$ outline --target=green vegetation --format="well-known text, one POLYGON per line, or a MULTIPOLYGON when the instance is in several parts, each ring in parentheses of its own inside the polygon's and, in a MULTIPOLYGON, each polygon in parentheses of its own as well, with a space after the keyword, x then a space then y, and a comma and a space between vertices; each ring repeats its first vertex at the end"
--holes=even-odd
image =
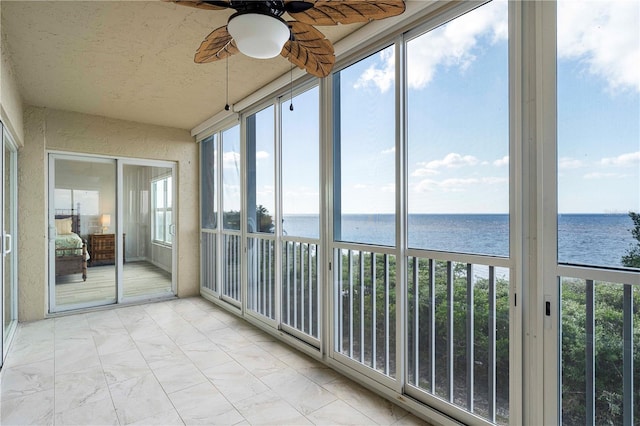
MULTIPOLYGON (((623 315, 624 285, 604 282, 594 282, 594 303, 595 403, 595 423, 601 425, 623 424, 623 384, 624 320, 623 315)), ((586 420, 587 393, 586 371, 587 361, 585 355, 588 337, 586 327, 587 317, 587 299, 586 284, 585 280, 563 278, 561 286, 562 296, 562 390, 563 424, 584 424, 586 420)), ((637 367, 640 362, 640 293, 632 288, 633 324, 633 369, 634 394, 634 418, 640 416, 640 400, 637 396, 640 382, 640 371, 637 367)), ((640 268, 640 213, 629 212, 629 216, 633 222, 632 236, 637 241, 622 258, 623 267, 640 268)))
MULTIPOLYGON (((417 259, 408 264, 408 298, 407 302, 408 366, 410 384, 430 391, 434 388, 436 394, 448 400, 447 366, 448 362, 448 280, 453 283, 453 335, 454 403, 466 408, 467 322, 467 264, 453 262, 450 270, 446 262, 434 261, 434 306, 429 293, 429 260, 417 259), (431 315, 433 315, 435 346, 431 347, 431 315), (432 366, 435 370, 435 383, 430 383, 432 366), (430 365, 433 350, 435 366, 430 365)), ((373 257, 372 253, 353 251, 350 263, 347 250, 342 250, 341 270, 338 274, 341 292, 340 308, 341 320, 339 350, 346 355, 352 350, 352 357, 371 367, 375 358, 375 369, 394 378, 396 369, 395 351, 396 275, 396 260, 394 256, 375 255, 375 268, 372 268, 373 257), (389 360, 386 359, 385 337, 387 319, 389 338, 389 360), (388 372, 384 371, 387 360, 389 364, 388 372), (350 340, 350 328, 354 336, 350 340), (388 312, 384 308, 388 302, 388 312), (373 342, 375 336, 375 354, 373 342)), ((474 276, 473 302, 474 337, 473 342, 474 390, 475 413, 488 417, 488 394, 490 346, 489 327, 495 318, 496 339, 495 343, 497 418, 498 423, 508 423, 509 370, 509 284, 507 279, 497 279, 495 285, 495 317, 489 307, 489 279, 474 276)))
MULTIPOLYGON (((595 423, 599 425, 623 424, 623 316, 624 284, 595 282, 594 289, 595 347, 595 423)), ((563 424, 585 424, 586 400, 586 359, 585 354, 587 337, 586 326, 586 285, 584 280, 576 279, 562 279, 562 392, 563 424)), ((640 365, 640 318, 637 307, 640 306, 640 293, 633 291, 633 312, 633 361, 635 366, 640 365)), ((640 382, 640 369, 634 367, 633 378, 636 393, 640 382)), ((640 412, 640 401, 634 397, 634 415, 636 419, 640 412)))
POLYGON ((451 263, 451 278, 448 272, 449 266, 447 262, 439 261, 434 262, 434 282, 435 306, 431 307, 429 291, 429 260, 417 260, 417 264, 409 264, 408 303, 409 356, 410 382, 428 390, 434 385, 436 394, 448 398, 447 366, 448 324, 448 280, 452 282, 453 316, 453 341, 454 401, 458 406, 466 407, 467 389, 466 374, 468 351, 467 339, 468 335, 467 322, 468 306, 473 299, 473 344, 472 349, 474 377, 474 413, 488 417, 488 385, 490 378, 490 347, 489 328, 495 319, 495 350, 497 423, 508 423, 509 373, 509 281, 501 278, 495 280, 495 313, 490 310, 490 283, 488 278, 479 277, 473 271, 471 294, 467 288, 467 265, 463 263, 451 263), (430 329, 428 321, 432 312, 435 312, 435 348, 430 348, 430 329), (435 384, 430 383, 430 351, 435 349, 435 384), (418 300, 416 307, 414 270, 417 266, 418 300), (418 314, 418 330, 415 330, 415 318, 418 314), (418 378, 415 377, 416 361, 418 366, 418 378), (414 356, 417 342, 418 357, 414 356))
MULTIPOLYGON (((498 277, 495 281, 495 312, 490 309, 491 284, 485 273, 473 272, 472 295, 468 291, 468 264, 409 258, 407 269, 407 367, 410 384, 447 399, 449 394, 447 370, 450 355, 453 361, 453 403, 466 408, 467 393, 466 372, 468 352, 467 337, 468 329, 467 316, 470 303, 473 308, 474 413, 488 418, 491 348, 490 327, 495 326, 496 423, 509 423, 509 278, 498 277), (452 345, 453 353, 449 355, 449 296, 453 303, 452 345), (435 382, 431 383, 432 368, 435 372, 435 382), (432 279, 434 295, 430 295, 432 279)), ((392 377, 396 374, 395 348, 396 344, 396 257, 368 252, 341 250, 336 272, 340 290, 338 298, 339 337, 337 342, 341 353, 392 377)), ((594 319, 595 423, 605 425, 623 424, 624 284, 594 282, 594 319)), ((561 391, 563 424, 585 424, 587 408, 586 347, 592 336, 587 336, 587 287, 584 279, 561 278, 561 391)), ((634 394, 640 393, 640 303, 640 293, 632 288, 633 308, 633 370, 634 394)), ((640 214, 631 212, 629 216, 635 224, 631 234, 638 242, 623 259, 623 265, 640 269, 640 214)), ((294 245, 301 255, 296 259, 296 271, 312 269, 315 278, 317 269, 315 248, 294 245), (309 266, 309 255, 313 260, 309 266)), ((293 319, 295 311, 308 304, 308 293, 303 296, 299 288, 283 295, 285 301, 299 303, 285 303, 293 319)), ((263 233, 273 228, 273 221, 265 208, 259 205, 255 213, 263 233)), ((298 329, 313 335, 317 332, 317 311, 313 311, 306 325, 298 329)), ((634 397, 634 418, 640 418, 640 398, 634 397)), ((293 271, 284 269, 282 274, 294 282, 293 271)), ((313 295, 317 290, 317 283, 312 281, 313 295)))
MULTIPOLYGON (((251 232, 255 232, 272 233, 274 230, 274 225, 273 218, 265 207, 261 205, 256 206, 255 215, 249 215, 248 220, 250 225, 248 229, 251 232), (258 225, 257 230, 254 224, 258 225)), ((234 230, 240 230, 240 226, 241 216, 239 211, 232 210, 223 212, 223 223, 225 229, 234 230)))
POLYGON ((627 254, 622 257, 622 262, 623 266, 635 268, 640 268, 640 213, 630 212, 629 211, 629 215, 632 220, 634 224, 634 228, 631 231, 633 237, 636 241, 635 245, 630 248, 627 254))

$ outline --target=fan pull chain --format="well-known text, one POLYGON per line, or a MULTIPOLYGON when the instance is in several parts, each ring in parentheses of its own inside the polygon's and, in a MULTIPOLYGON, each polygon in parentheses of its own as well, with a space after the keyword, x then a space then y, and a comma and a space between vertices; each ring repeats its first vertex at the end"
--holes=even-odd
POLYGON ((293 94, 293 85, 292 76, 293 68, 293 64, 294 63, 290 62, 291 66, 290 64, 290 108, 289 106, 290 111, 294 111, 294 107, 292 102, 293 94))
POLYGON ((227 51, 226 62, 226 103, 224 109, 227 111, 231 110, 230 109, 229 102, 228 104, 229 94, 229 56, 227 51))

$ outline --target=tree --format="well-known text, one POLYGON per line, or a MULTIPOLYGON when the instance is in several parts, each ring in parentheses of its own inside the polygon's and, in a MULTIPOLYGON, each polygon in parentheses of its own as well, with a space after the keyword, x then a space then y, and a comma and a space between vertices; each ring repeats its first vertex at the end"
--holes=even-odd
MULTIPOLYGON (((258 204, 255 211, 255 216, 249 215, 248 220, 249 224, 249 232, 257 232, 272 233, 274 229, 273 217, 269 213, 266 207, 258 204)), ((225 229, 240 230, 240 226, 241 216, 239 211, 232 210, 230 211, 224 211, 223 220, 225 229)))
POLYGON ((632 220, 634 224, 634 228, 631 231, 633 237, 637 242, 633 245, 632 245, 627 254, 622 257, 622 264, 627 267, 640 268, 640 213, 630 212, 629 211, 629 215, 632 220))
POLYGON ((258 227, 258 232, 271 233, 274 231, 274 224, 272 216, 268 212, 267 208, 259 204, 256 208, 257 221, 258 227))

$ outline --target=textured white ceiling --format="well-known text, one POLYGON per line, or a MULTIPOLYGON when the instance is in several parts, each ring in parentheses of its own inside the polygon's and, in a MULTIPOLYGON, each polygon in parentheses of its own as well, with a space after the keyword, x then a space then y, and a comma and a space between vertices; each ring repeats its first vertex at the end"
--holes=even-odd
MULTIPOLYGON (((207 64, 194 64, 194 53, 206 35, 214 29, 225 24, 232 11, 207 11, 156 1, 15 1, 1 0, 3 44, 7 49, 16 73, 24 104, 79 112, 179 128, 190 129, 223 109, 226 102, 226 61, 207 64)), ((260 61, 237 54, 229 59, 229 104, 237 102, 288 71, 290 63, 283 57, 260 61)), ((357 29, 359 25, 318 28, 334 42, 357 29)))

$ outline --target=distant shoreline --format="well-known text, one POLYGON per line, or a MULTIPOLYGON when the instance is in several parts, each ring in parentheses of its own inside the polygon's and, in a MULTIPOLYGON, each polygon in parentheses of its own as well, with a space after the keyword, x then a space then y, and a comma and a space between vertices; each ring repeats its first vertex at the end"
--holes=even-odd
MULTIPOLYGON (((407 216, 509 216, 509 213, 411 213, 407 216)), ((628 216, 628 212, 623 213, 558 213, 558 216, 628 216)), ((388 217, 395 216, 395 213, 346 213, 342 216, 383 216, 388 217)), ((294 214, 289 214, 283 216, 286 217, 316 217, 319 215, 315 213, 296 213, 294 214)))

